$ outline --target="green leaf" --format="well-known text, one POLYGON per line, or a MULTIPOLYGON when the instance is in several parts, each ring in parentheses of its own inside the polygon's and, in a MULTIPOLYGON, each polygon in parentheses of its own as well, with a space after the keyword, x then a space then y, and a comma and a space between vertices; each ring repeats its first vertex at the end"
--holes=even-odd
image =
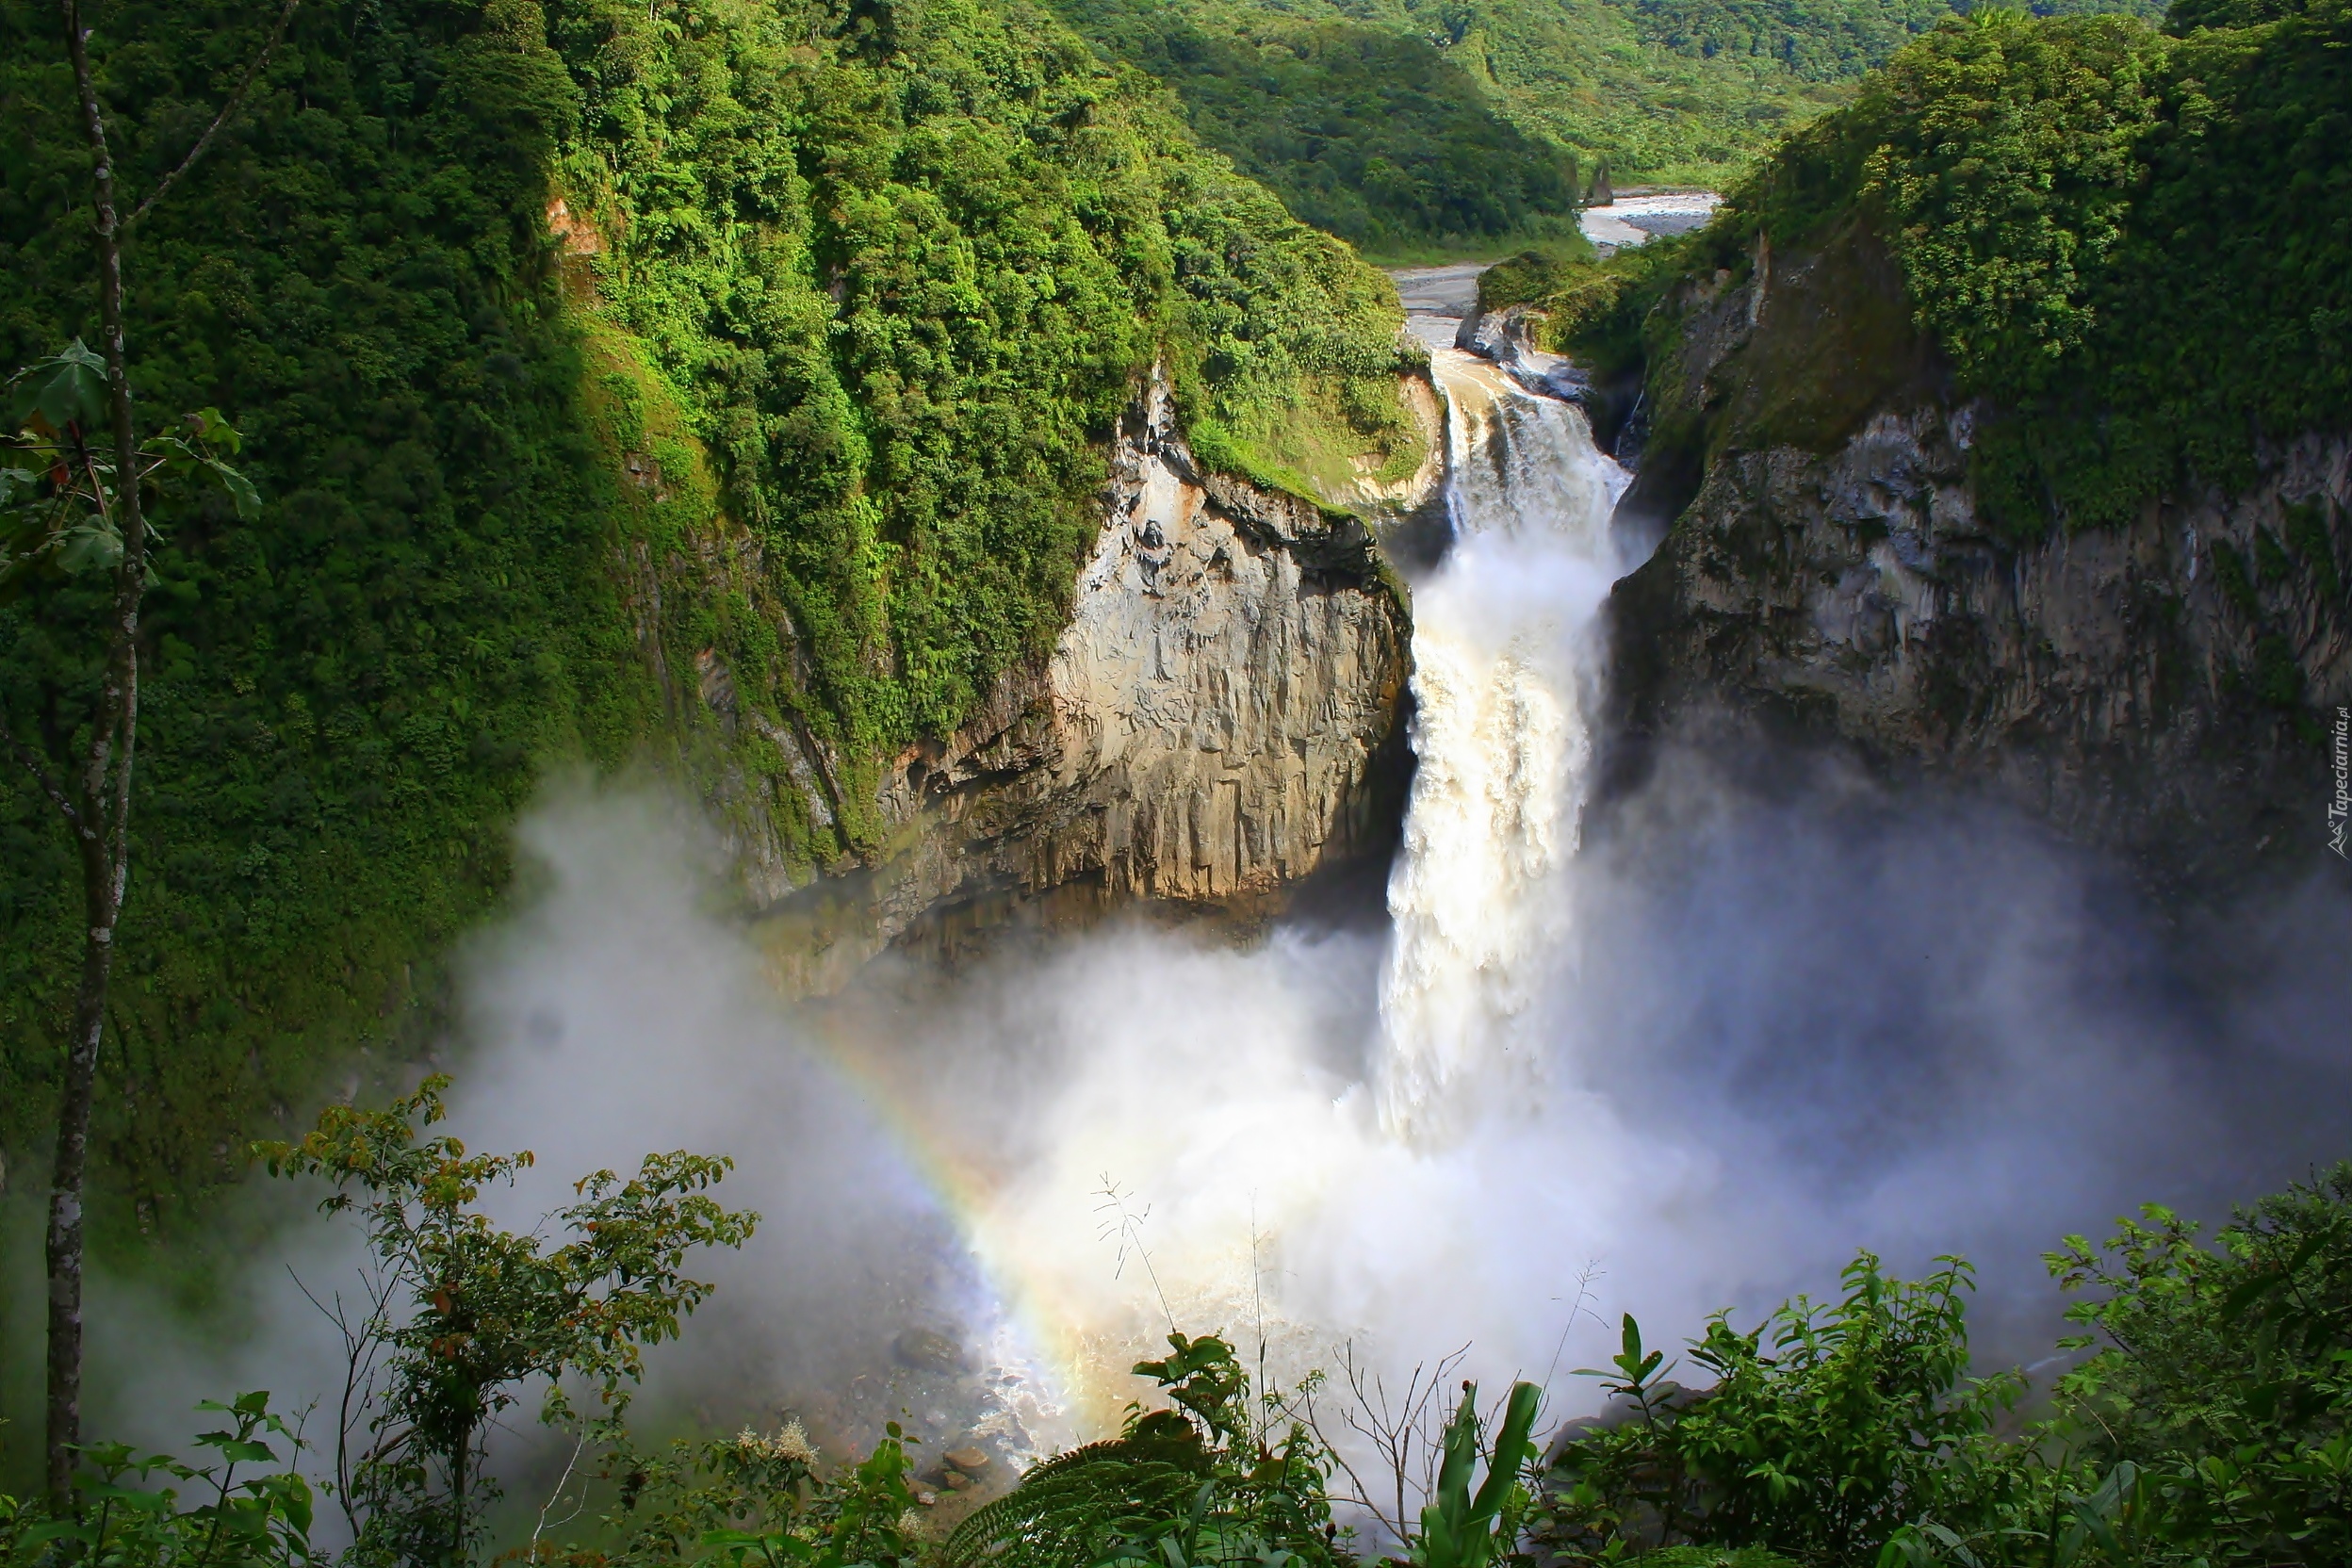
POLYGON ((2285 1284, 2287 1276, 2280 1274, 2260 1273, 2243 1281, 2224 1297, 2219 1315, 2222 1321, 2232 1322, 2244 1315, 2246 1311, 2263 1298, 2285 1284))
POLYGON ((2083 1501, 2078 1500, 2073 1503, 2072 1511, 2081 1525, 2116 1562, 2127 1561, 2123 1549, 2109 1522, 2083 1501))
POLYGON ((105 362, 77 338, 57 355, 24 368, 12 381, 18 391, 13 415, 17 424, 41 423, 53 432, 62 432, 68 424, 80 424, 85 430, 94 428, 104 420, 107 400, 105 362))
POLYGON ((308 1481, 298 1472, 290 1472, 272 1479, 271 1489, 274 1494, 274 1506, 295 1534, 306 1540, 314 1521, 314 1499, 308 1481))
POLYGON ((1923 1527, 1952 1557, 1964 1568, 1980 1568, 1979 1560, 1955 1532, 1941 1524, 1930 1523, 1923 1527))
POLYGON ((216 408, 208 406, 187 416, 187 420, 194 429, 195 439, 234 455, 241 449, 241 435, 216 408))
POLYGON ((1890 1538, 1882 1547, 1876 1561, 1876 1568, 1931 1568, 1936 1560, 1931 1551, 1907 1529, 1890 1538))
POLYGON ((261 499, 257 490, 241 473, 220 460, 208 457, 202 460, 228 493, 237 515, 242 521, 252 521, 258 517, 261 510, 261 499))
POLYGON ((59 569, 69 574, 112 569, 121 564, 123 552, 120 532, 110 521, 94 519, 61 531, 56 561, 59 569))
POLYGON ((268 1444, 235 1438, 215 1442, 207 1438, 199 1438, 198 1442, 216 1447, 231 1462, 277 1462, 277 1456, 268 1444))
POLYGON ((723 1528, 707 1531, 700 1539, 701 1545, 723 1548, 739 1562, 754 1548, 773 1561, 779 1553, 796 1560, 808 1560, 815 1550, 808 1544, 783 1531, 764 1533, 754 1531, 723 1528))

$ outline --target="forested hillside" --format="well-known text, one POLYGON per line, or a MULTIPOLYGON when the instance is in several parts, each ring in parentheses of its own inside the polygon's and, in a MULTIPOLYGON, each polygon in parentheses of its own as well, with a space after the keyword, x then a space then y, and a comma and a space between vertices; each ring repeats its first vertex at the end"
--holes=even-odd
MULTIPOLYGON (((1640 37, 1682 54, 1706 57, 1737 57, 1773 60, 1808 82, 1854 79, 1886 62, 1899 47, 1953 15, 1965 15, 1974 8, 1963 0, 1622 0, 1640 37)), ((2039 0, 2017 8, 2037 16, 2117 13, 2156 21, 2165 13, 2161 0, 2039 0)))
POLYGON ((2132 859, 2153 884, 2188 891, 2278 874, 2328 842, 2303 803, 2329 790, 2329 735, 2352 692, 2352 10, 2319 4, 2177 7, 2162 34, 2132 19, 1982 12, 1948 23, 1899 53, 1848 107, 1796 135, 1741 184, 1701 233, 1579 267, 1545 257, 1486 273, 1488 302, 1534 305, 1537 335, 1592 370, 1602 435, 1641 445, 1626 513, 1663 531, 1657 553, 1614 594, 1615 688, 1632 773, 1643 744, 1714 707, 1873 761, 1960 780, 2132 859))
POLYGON ((1522 129, 1492 100, 1492 89, 1462 58, 1406 27, 1371 24, 1334 10, 1317 17, 1245 4, 1172 7, 1151 0, 1056 0, 1056 10, 1111 57, 1135 63, 1175 89, 1197 133, 1281 194, 1294 215, 1379 254, 1409 254, 1419 249, 1571 233, 1581 188, 1577 157, 1548 137, 1522 129))
MULTIPOLYGON (((1607 166, 1618 181, 1720 184, 1787 131, 1851 96, 1854 83, 1906 41, 1968 6, 1952 0, 1050 0, 1058 13, 1109 55, 1140 66, 1174 87, 1197 133, 1282 195, 1297 215, 1381 254, 1496 250, 1558 229, 1574 198, 1567 187, 1607 166)), ((2163 12, 2156 0, 2041 0, 2034 12, 2116 11, 2154 18, 2163 12)))
MULTIPOLYGON (((776 792, 786 841, 810 869, 869 849, 878 760, 959 721, 1002 670, 1052 644, 1094 524, 1103 436, 1141 369, 1166 355, 1205 451, 1275 477, 1300 422, 1329 417, 1353 450, 1401 441, 1394 296, 1384 280, 1192 141, 1147 81, 1119 76, 1050 20, 1017 5, 580 0, 324 0, 307 6, 209 159, 130 231, 131 377, 149 422, 215 404, 245 432, 243 466, 267 500, 255 523, 195 503, 159 516, 130 888, 101 1083, 99 1180, 145 1228, 240 1168, 234 1133, 297 1107, 325 1060, 429 1030, 447 944, 503 887, 513 816, 550 767, 690 756, 760 780, 791 763, 760 732, 791 733, 827 769, 825 821, 776 792), (733 740, 686 724, 700 655, 717 654, 757 724, 733 740)), ((18 0, 0 9, 0 354, 12 368, 94 330, 88 169, 55 7, 18 0)), ((0 1130, 11 1157, 40 1150, 78 942, 73 860, 55 815, 13 768, 0 801, 0 1130)), ((272 19, 208 0, 97 6, 92 46, 132 204, 193 142, 272 19)), ((30 745, 68 743, 92 699, 95 589, 67 577, 0 609, 0 681, 8 728, 30 745)))
MULTIPOLYGON (((1913 320, 1948 365, 1954 391, 1989 402, 1971 457, 1982 504, 2015 537, 2122 522, 2156 493, 2196 480, 2234 488, 2251 474, 2261 443, 2352 427, 2352 11, 2342 1, 2189 0, 2159 33, 2120 16, 2035 20, 1997 11, 1948 23, 1898 55, 1849 107, 1794 137, 1733 193, 1716 222, 1686 242, 1538 280, 1528 266, 1488 274, 1490 298, 1532 297, 1550 308, 1549 335, 1604 364, 1667 350, 1668 316, 1650 307, 1683 278, 1749 279, 1775 253, 1814 253, 1851 238, 1886 249, 1900 270, 1913 320)), ((2236 563, 2246 585, 2313 569, 2337 592, 2325 517, 2295 522, 2261 561, 2236 563)), ((1862 359, 1884 366, 1908 351, 1893 339, 1855 342, 1862 359)))

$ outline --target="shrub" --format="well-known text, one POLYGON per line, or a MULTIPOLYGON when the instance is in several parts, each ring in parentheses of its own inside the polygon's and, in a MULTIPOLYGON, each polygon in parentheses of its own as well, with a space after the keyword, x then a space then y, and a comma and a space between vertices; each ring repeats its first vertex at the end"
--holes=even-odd
POLYGON ((1633 1408, 1637 1418, 1569 1440, 1555 1462, 1544 1540, 1573 1560, 1597 1560, 1633 1545, 1682 1544, 1768 1549, 1828 1567, 1873 1561, 1886 1539, 1913 1518, 1941 1511, 1957 1474, 1952 1461, 1984 1434, 2018 1394, 2015 1375, 1969 1380, 1964 1297, 1973 1284, 1968 1265, 1952 1258, 1925 1282, 1890 1280, 1867 1251, 1844 1270, 1845 1295, 1835 1303, 1791 1300, 1744 1334, 1721 1314, 1690 1348, 1691 1359, 1718 1380, 1700 1396, 1661 1383, 1662 1351, 1644 1352, 1638 1324, 1625 1317, 1621 1349, 1602 1385, 1633 1408))
POLYGON ((301 1440, 281 1415, 270 1410, 270 1394, 253 1391, 225 1405, 206 1399, 198 1408, 229 1416, 228 1424, 195 1440, 217 1455, 214 1464, 191 1466, 164 1454, 139 1455, 119 1442, 88 1445, 82 1454, 87 1468, 74 1477, 75 1511, 57 1517, 0 1494, 0 1562, 11 1565, 72 1561, 112 1568, 299 1568, 322 1560, 310 1544, 314 1501, 310 1485, 292 1463, 301 1440), (241 1467, 281 1463, 289 1467, 237 1478, 241 1467), (207 1498, 183 1508, 182 1487, 207 1498))
POLYGON ((647 1155, 631 1180, 597 1170, 573 1184, 580 1199, 547 1217, 569 1238, 550 1248, 538 1233, 503 1231, 472 1206, 484 1185, 512 1180, 532 1155, 468 1155, 459 1139, 416 1135, 445 1115, 438 1075, 382 1112, 331 1104, 302 1141, 258 1146, 272 1174, 318 1176, 333 1187, 320 1211, 360 1216, 374 1266, 355 1321, 337 1295, 333 1312, 348 1349, 348 1376, 335 1456, 336 1492, 355 1536, 358 1563, 463 1562, 477 1540, 483 1505, 498 1493, 481 1466, 487 1427, 527 1380, 546 1381, 543 1420, 581 1426, 583 1438, 617 1442, 644 1346, 672 1339, 712 1287, 681 1272, 688 1251, 706 1246, 741 1247, 760 1217, 721 1207, 706 1190, 723 1179, 733 1161, 678 1152, 647 1155), (593 1392, 596 1414, 583 1422, 569 1400, 566 1378, 593 1392))
POLYGON ((2161 1514, 2155 1533, 2183 1560, 2199 1556, 2214 1563, 2352 1561, 2352 1162, 2243 1209, 2206 1245, 2197 1226, 2154 1204, 2097 1249, 2076 1235, 2049 1260, 2062 1286, 2080 1297, 2067 1315, 2089 1331, 2075 1343, 2097 1352, 2059 1388, 2067 1431, 2093 1463, 2131 1463, 2145 1475, 2161 1514))

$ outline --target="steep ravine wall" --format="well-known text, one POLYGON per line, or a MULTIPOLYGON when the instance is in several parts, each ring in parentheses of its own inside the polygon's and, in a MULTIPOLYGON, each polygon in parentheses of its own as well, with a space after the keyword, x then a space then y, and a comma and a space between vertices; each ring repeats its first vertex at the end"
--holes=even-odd
POLYGON ((2149 498, 2129 527, 2012 539, 1983 515, 1969 475, 1969 444, 1985 409, 1955 397, 1937 352, 1912 329, 1899 276, 1868 233, 1852 226, 1811 252, 1762 258, 1735 287, 1724 275, 1689 280, 1667 302, 1673 351, 1646 376, 1654 433, 1620 524, 1665 533, 1657 554, 1612 596, 1612 789, 1638 780, 1661 736, 1723 726, 1852 748, 1889 771, 1985 785, 2080 840, 2127 850, 2157 876, 2199 884, 2233 879, 2269 858, 2301 859, 2327 844, 2329 743, 2339 708, 2351 702, 2352 434, 2320 432, 2259 449, 2253 481, 2230 492, 2200 484, 2149 498))
MULTIPOLYGON (((696 770, 730 832, 728 848, 755 910, 754 931, 780 983, 794 992, 830 992, 892 943, 953 956, 972 940, 1016 922, 1078 922, 1122 904, 1147 901, 1173 912, 1253 921, 1315 872, 1393 839, 1410 766, 1401 717, 1409 663, 1409 615, 1403 593, 1361 518, 1200 469, 1182 436, 1167 384, 1155 377, 1121 421, 1113 445, 1101 530, 1078 578, 1070 620, 1049 656, 1010 672, 957 734, 911 748, 886 772, 874 802, 887 836, 866 861, 795 874, 768 824, 766 792, 739 769, 696 770)), ((769 723, 785 772, 772 782, 814 818, 836 808, 839 773, 809 736, 769 723)), ((705 657, 695 701, 720 720, 734 716, 729 672, 705 657)), ((1401 514, 1428 498, 1411 486, 1380 500, 1401 514)))

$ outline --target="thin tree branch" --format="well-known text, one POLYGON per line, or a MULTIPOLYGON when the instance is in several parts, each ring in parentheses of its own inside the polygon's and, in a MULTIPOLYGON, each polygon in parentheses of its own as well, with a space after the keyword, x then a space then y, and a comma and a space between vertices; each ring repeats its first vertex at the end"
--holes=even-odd
MULTIPOLYGON (((527 1560, 535 1563, 539 1558, 539 1544, 547 1524, 547 1515, 561 1498, 564 1488, 569 1482, 587 1440, 587 1433, 583 1430, 577 1436, 574 1449, 555 1488, 538 1512, 527 1560)), ((567 1522, 569 1518, 558 1521, 559 1525, 567 1522)), ((577 1517, 578 1508, 570 1517, 577 1517)))
POLYGON ((1303 1413, 1305 1424, 1348 1481, 1350 1490, 1334 1495, 1364 1510, 1381 1529, 1401 1544, 1411 1540, 1416 1500, 1425 1501, 1434 1493, 1435 1461, 1442 1447, 1443 1408, 1431 1422, 1432 1403, 1470 1347, 1466 1346, 1439 1361, 1433 1370, 1425 1364, 1415 1364, 1400 1399, 1393 1399, 1380 1372, 1356 1357, 1352 1340, 1332 1348, 1346 1394, 1338 1401, 1337 1423, 1367 1443, 1378 1464, 1383 1493, 1393 1489, 1393 1497, 1377 1497, 1315 1401, 1315 1388, 1303 1388, 1297 1405, 1285 1408, 1303 1413), (1413 1475, 1418 1457, 1420 1476, 1413 1475))
POLYGON ((250 89, 286 32, 300 0, 286 0, 270 37, 249 65, 234 91, 188 154, 137 207, 123 222, 124 229, 135 223, 204 155, 219 130, 237 111, 250 89))
POLYGON ((1366 1510, 1385 1528, 1392 1527, 1377 1504, 1371 1500, 1371 1492, 1344 1449, 1326 1433, 1315 1405, 1315 1390, 1309 1389, 1302 1394, 1300 1401, 1306 1424, 1323 1449, 1347 1476, 1353 1490, 1348 1498, 1366 1510))
POLYGON ((113 522, 112 509, 105 483, 96 467, 95 454, 90 447, 83 430, 77 422, 69 421, 67 432, 83 468, 91 481, 91 500, 103 521, 113 522))
POLYGON ((36 753, 16 740, 4 719, 0 719, 0 741, 5 743, 9 752, 33 778, 43 793, 61 813, 70 826, 78 833, 81 827, 81 817, 60 786, 45 769, 36 753))
POLYGON ((336 1328, 346 1348, 346 1370, 339 1402, 335 1459, 335 1494, 355 1539, 362 1529, 351 1455, 352 1429, 374 1397, 373 1365, 382 1343, 384 1308, 390 1290, 380 1270, 360 1269, 359 1274, 368 1310, 359 1329, 352 1328, 339 1291, 335 1294, 333 1308, 320 1300, 288 1265, 288 1274, 318 1311, 336 1328))

